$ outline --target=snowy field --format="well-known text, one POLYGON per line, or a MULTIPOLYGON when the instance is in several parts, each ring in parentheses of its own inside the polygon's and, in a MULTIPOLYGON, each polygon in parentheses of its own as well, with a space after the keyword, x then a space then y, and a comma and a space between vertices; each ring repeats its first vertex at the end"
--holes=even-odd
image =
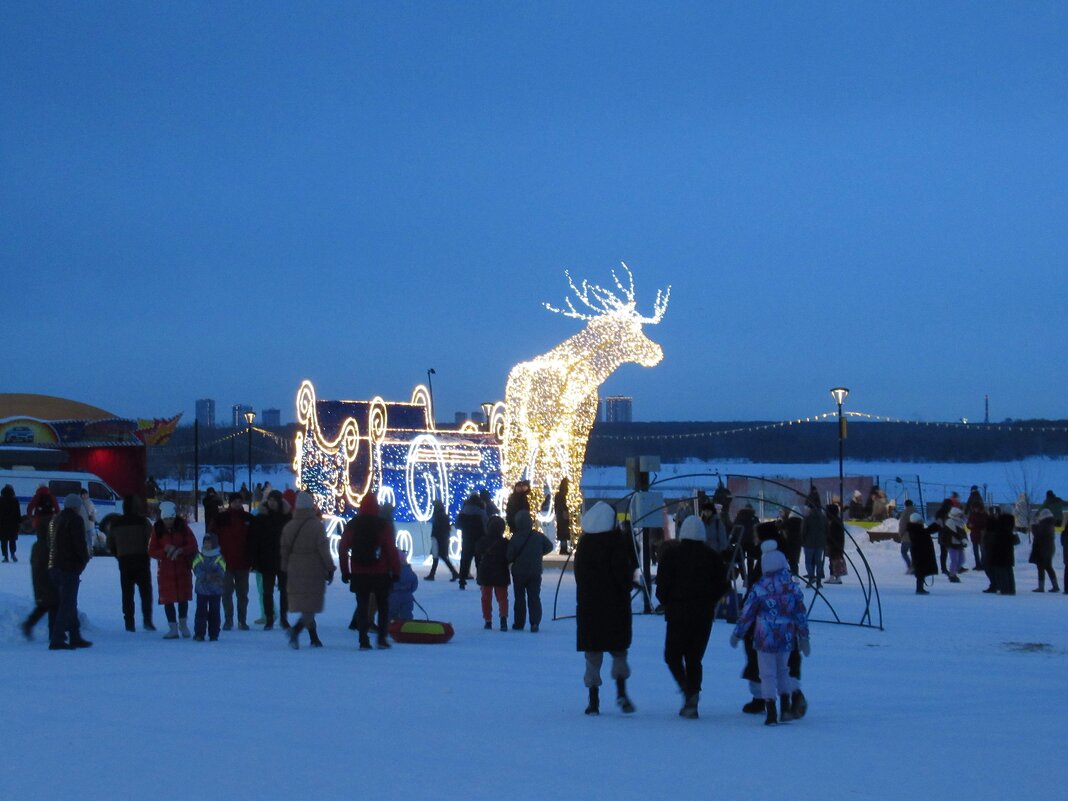
MULTIPOLYGON (((607 701, 599 718, 584 717, 585 694, 573 620, 550 620, 560 565, 550 561, 543 590, 547 618, 540 633, 483 631, 477 593, 442 580, 421 584, 417 598, 433 617, 453 621, 457 636, 445 646, 396 645, 390 652, 359 652, 347 626, 354 598, 339 581, 329 588, 320 630, 325 649, 290 651, 281 631, 224 632, 218 644, 160 640, 161 633, 126 633, 122 627, 116 562, 102 556, 91 561, 82 584, 81 607, 94 648, 72 652, 48 652, 42 623, 35 642, 24 642, 16 624, 30 610, 29 538, 22 537, 19 564, 0 564, 0 660, 7 678, 0 686, 5 735, 3 799, 461 798, 466 799, 740 799, 766 795, 826 799, 982 799, 1063 797, 1063 711, 1068 695, 1063 679, 1068 667, 1068 596, 1029 592, 1036 585, 1025 542, 1018 550, 1018 597, 984 595, 985 578, 969 571, 958 586, 936 579, 930 597, 916 597, 893 543, 867 544, 857 536, 880 584, 885 631, 815 623, 802 684, 811 704, 807 718, 772 728, 739 711, 748 694, 739 676, 743 654, 728 647, 729 625, 716 623, 709 646, 699 721, 679 719, 681 700, 661 659, 663 619, 636 616, 630 689, 638 713, 625 717, 607 701)), ((843 586, 826 588, 840 615, 857 620, 863 604, 854 576, 843 586)), ((567 573, 560 594, 561 615, 574 613, 573 582, 567 573)))

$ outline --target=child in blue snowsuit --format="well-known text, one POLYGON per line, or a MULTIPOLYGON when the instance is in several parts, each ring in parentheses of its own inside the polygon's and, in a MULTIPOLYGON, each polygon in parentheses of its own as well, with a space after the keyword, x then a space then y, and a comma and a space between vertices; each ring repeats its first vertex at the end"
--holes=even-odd
POLYGON ((206 533, 203 539, 203 546, 192 562, 192 570, 195 577, 195 591, 197 599, 194 626, 194 641, 204 641, 206 632, 212 642, 218 640, 221 624, 221 616, 220 607, 227 567, 214 534, 206 533))
POLYGON ((414 616, 414 593, 418 586, 418 579, 414 571, 408 562, 406 552, 400 550, 399 554, 401 566, 400 576, 391 584, 389 602, 390 620, 411 620, 414 616))
POLYGON ((790 697, 795 687, 788 671, 788 657, 797 646, 806 658, 810 653, 808 624, 803 593, 791 575, 787 561, 774 540, 766 540, 761 544, 762 554, 761 561, 762 577, 753 585, 730 639, 731 646, 735 647, 752 626, 754 646, 757 652, 762 695, 765 701, 766 725, 777 724, 776 698, 781 699, 783 721, 790 720, 790 697))

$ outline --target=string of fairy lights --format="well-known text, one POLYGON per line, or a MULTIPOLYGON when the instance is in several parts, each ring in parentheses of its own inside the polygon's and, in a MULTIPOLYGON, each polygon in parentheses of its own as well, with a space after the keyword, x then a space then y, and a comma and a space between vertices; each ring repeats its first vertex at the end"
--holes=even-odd
MULTIPOLYGON (((780 429, 837 419, 838 412, 829 412, 784 421, 718 430, 671 434, 665 433, 632 434, 622 435, 595 433, 591 437, 600 440, 634 441, 641 440, 669 440, 700 439, 780 429)), ((949 422, 935 422, 917 421, 856 411, 842 411, 845 417, 914 426, 918 428, 950 428, 974 430, 1025 432, 1068 432, 1068 426, 999 423, 949 422)))

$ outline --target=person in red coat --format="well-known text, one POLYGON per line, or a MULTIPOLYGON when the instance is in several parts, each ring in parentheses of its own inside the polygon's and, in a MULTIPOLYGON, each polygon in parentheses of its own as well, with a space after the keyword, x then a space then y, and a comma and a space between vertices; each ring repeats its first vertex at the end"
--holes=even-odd
POLYGON ((59 515, 60 507, 57 498, 45 484, 40 484, 31 500, 28 502, 26 515, 31 517, 34 529, 37 528, 43 516, 59 515))
POLYGON ((359 633, 359 646, 361 650, 369 650, 371 646, 368 634, 370 597, 374 595, 377 606, 377 646, 382 650, 390 647, 387 637, 389 614, 388 602, 391 583, 400 575, 401 567, 395 544, 390 533, 391 527, 379 517, 379 510, 376 498, 369 492, 361 501, 358 513, 345 527, 339 546, 338 556, 343 582, 349 584, 357 600, 357 626, 359 633))
POLYGON ((191 636, 187 623, 189 601, 193 595, 193 588, 191 564, 198 551, 196 538, 183 518, 178 517, 175 504, 165 500, 159 507, 160 518, 154 525, 149 544, 149 556, 158 560, 157 581, 159 604, 164 606, 169 628, 163 639, 177 639, 180 633, 184 639, 191 636))
POLYGON ((216 537, 227 566, 222 602, 225 618, 222 630, 231 631, 234 621, 234 595, 236 590, 238 629, 248 630, 247 615, 249 584, 249 575, 251 564, 249 533, 253 518, 244 508, 240 492, 229 495, 229 507, 214 517, 210 530, 216 537))

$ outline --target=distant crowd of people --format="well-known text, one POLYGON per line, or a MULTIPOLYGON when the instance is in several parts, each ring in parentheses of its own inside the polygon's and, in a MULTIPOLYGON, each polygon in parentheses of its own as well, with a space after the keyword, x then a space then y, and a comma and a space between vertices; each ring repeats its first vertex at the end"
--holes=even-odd
MULTIPOLYGON (((677 537, 659 547, 655 593, 666 619, 664 659, 683 697, 682 718, 696 718, 703 676, 702 662, 718 606, 733 604, 731 645, 745 644, 744 677, 751 696, 742 711, 764 715, 768 725, 804 716, 808 703, 801 689, 801 660, 811 650, 801 582, 816 588, 846 576, 845 527, 837 503, 823 505, 814 487, 800 507, 784 508, 777 520, 761 521, 748 503, 731 519, 729 492, 683 504, 676 515, 677 537), (746 594, 740 600, 731 589, 735 578, 741 578, 746 594)), ((153 607, 162 605, 168 626, 163 639, 218 640, 222 630, 249 630, 249 598, 254 574, 263 614, 255 623, 270 631, 277 621, 296 650, 305 631, 311 647, 322 647, 315 621, 336 571, 319 511, 311 494, 267 487, 250 514, 241 492, 224 498, 210 488, 204 499, 206 533, 199 543, 173 500, 160 500, 154 522, 137 496, 124 498, 123 513, 107 526, 106 548, 118 561, 122 616, 127 631, 136 631, 135 595, 140 601, 142 628, 154 631, 153 607), (156 562, 154 601, 151 563, 156 562)), ((485 629, 538 631, 542 620, 541 587, 543 560, 554 545, 535 525, 527 481, 514 485, 502 515, 487 492, 471 494, 453 522, 439 500, 433 507, 431 582, 442 561, 461 590, 477 580, 485 629), (462 539, 458 569, 448 557, 453 524, 462 539)), ((577 649, 585 655, 586 714, 600 714, 601 667, 607 652, 618 706, 626 714, 636 709, 626 690, 637 551, 628 526, 607 503, 597 503, 584 514, 574 562, 577 600, 577 649)), ((970 543, 975 565, 991 579, 986 592, 1015 594, 1013 563, 1019 536, 1016 515, 985 505, 976 487, 965 503, 947 497, 928 526, 909 500, 898 518, 902 556, 920 594, 927 594, 926 580, 941 571, 957 584, 970 543)), ((30 557, 36 606, 21 627, 28 639, 41 618, 48 616, 50 650, 73 650, 92 646, 80 632, 77 601, 81 576, 92 555, 93 510, 84 493, 67 495, 62 504, 42 485, 28 505, 27 514, 37 536, 30 557)), ((368 494, 342 532, 338 551, 341 579, 356 597, 352 622, 361 650, 390 648, 388 623, 412 618, 419 579, 397 545, 391 507, 368 494)), ((1063 503, 1051 490, 1033 518, 1031 561, 1038 567, 1038 592, 1060 590, 1052 565, 1056 521, 1063 518, 1063 503)), ((16 559, 15 540, 24 519, 10 486, 0 491, 0 522, 5 558, 16 559)), ((565 483, 552 500, 561 510, 561 553, 571 553, 565 483)))

